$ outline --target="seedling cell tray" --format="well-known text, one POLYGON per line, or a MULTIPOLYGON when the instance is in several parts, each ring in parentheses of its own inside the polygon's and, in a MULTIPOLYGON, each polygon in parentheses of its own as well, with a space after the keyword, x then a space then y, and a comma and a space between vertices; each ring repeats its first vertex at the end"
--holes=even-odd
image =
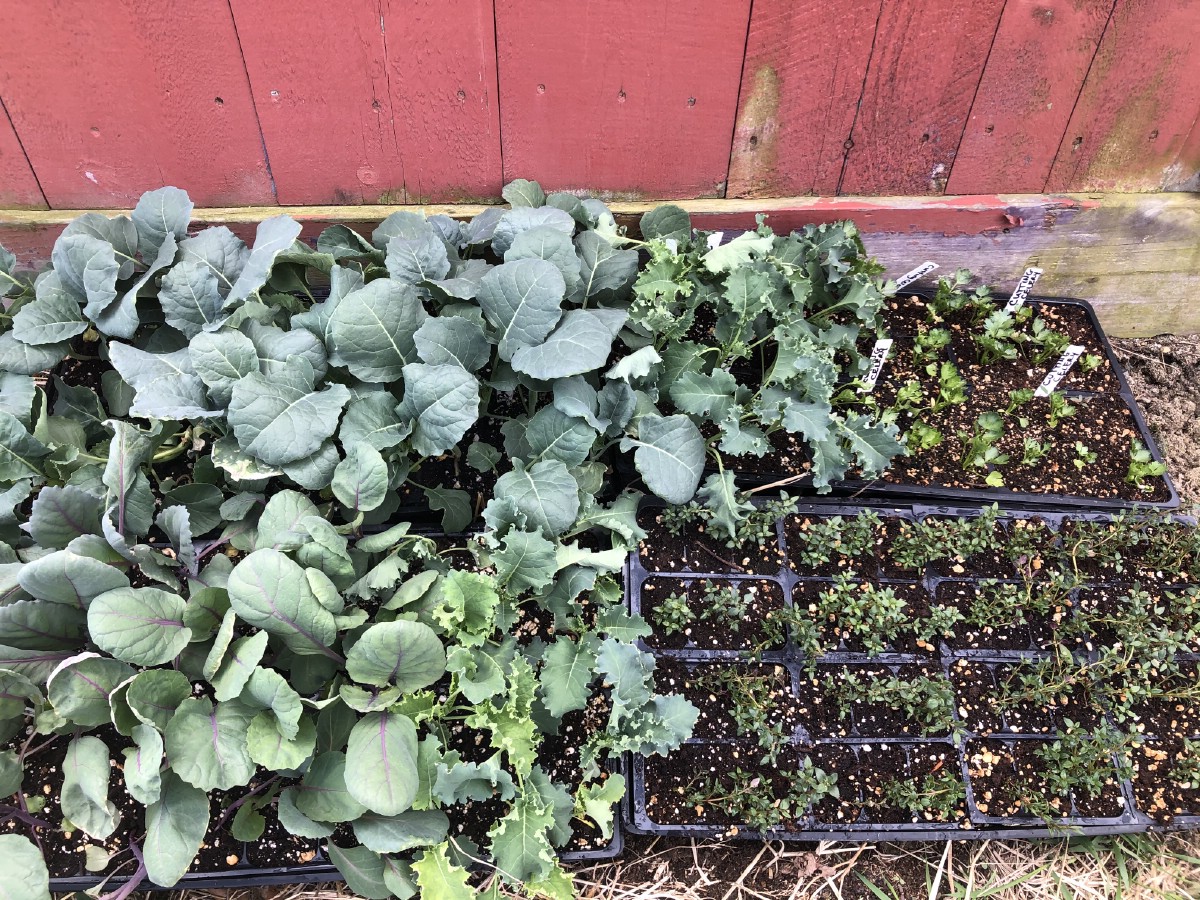
MULTIPOLYGON (((1169 475, 1148 479, 1154 490, 1141 496, 1130 487, 1127 497, 1098 496, 1089 491, 1055 490, 1025 489, 1018 482, 1034 483, 1045 472, 1047 479, 1053 477, 1048 469, 1021 466, 1022 439, 1029 430, 1006 421, 1006 434, 999 444, 1013 459, 1006 465, 978 472, 970 486, 945 485, 905 474, 905 457, 897 457, 882 477, 868 481, 851 477, 833 484, 835 496, 893 498, 901 502, 998 502, 1008 506, 1093 509, 1177 509, 1180 498, 1169 475), (983 479, 993 470, 1015 483, 1004 487, 989 487, 983 479)), ((1117 448, 1117 458, 1100 461, 1096 481, 1123 486, 1129 438, 1137 437, 1155 462, 1162 462, 1162 455, 1090 303, 1069 298, 1038 298, 1028 301, 1035 312, 1069 319, 1076 326, 1070 338, 1104 360, 1092 373, 1081 372, 1077 361, 1057 387, 1084 415, 1095 406, 1097 418, 1130 435, 1108 435, 1106 443, 1117 448)), ((1021 372, 1008 371, 1011 380, 1001 390, 990 384, 994 370, 1017 368, 1011 362, 983 368, 974 376, 967 370, 973 350, 969 337, 959 332, 940 358, 957 365, 966 382, 967 405, 948 408, 943 427, 945 448, 957 443, 956 430, 969 429, 977 414, 1005 405, 1008 387, 1036 388, 1059 357, 1021 372), (955 418, 956 411, 970 411, 955 418)), ((896 376, 900 354, 911 353, 911 335, 921 320, 901 301, 913 297, 921 304, 927 292, 908 290, 893 303, 899 308, 884 312, 884 330, 896 340, 873 394, 886 406, 906 376, 896 376)), ((771 459, 784 451, 778 451, 749 466, 735 457, 726 461, 726 467, 736 472, 739 484, 758 487, 786 480, 785 490, 811 494, 811 476, 794 477, 795 468, 773 467, 771 459)), ((1058 461, 1068 480, 1073 474, 1074 433, 1065 424, 1058 429, 1042 429, 1041 435, 1052 442, 1047 459, 1058 461)), ((942 461, 946 470, 961 471, 956 458, 942 461)), ((1035 431, 1040 427, 1036 412, 1030 413, 1035 431)), ((1101 441, 1086 438, 1096 450, 1101 441)), ((909 423, 901 421, 902 434, 909 423)))
MULTIPOLYGON (((702 710, 692 739, 671 757, 633 758, 628 828, 632 833, 809 840, 1020 838, 1200 828, 1200 792, 1166 775, 1182 751, 1200 751, 1200 613, 1189 565, 1200 575, 1200 557, 1187 556, 1172 572, 1134 546, 1098 559, 1082 551, 1115 527, 1170 532, 1200 550, 1192 521, 1163 515, 1139 519, 1095 513, 1025 511, 995 515, 993 549, 975 556, 941 558, 905 570, 896 565, 892 552, 909 526, 946 519, 970 520, 983 529, 979 508, 828 503, 800 505, 796 514, 777 522, 774 539, 760 551, 696 538, 676 556, 667 533, 653 530, 626 566, 631 610, 644 616, 655 631, 641 642, 656 658, 659 691, 680 691, 702 710), (1120 706, 1105 689, 1105 671, 1115 680, 1114 629, 1130 624, 1136 590, 1144 591, 1154 620, 1186 625, 1186 638, 1172 652, 1177 674, 1162 676, 1164 690, 1179 693, 1120 706), (824 797, 769 827, 757 829, 720 804, 759 783, 775 780, 765 795, 779 800, 806 757, 822 771, 838 773, 840 798, 824 797), (903 601, 908 625, 885 635, 881 646, 867 648, 853 628, 825 620, 817 598, 840 583, 844 591, 890 591, 903 601), (754 616, 779 616, 786 623, 781 641, 748 620, 735 631, 696 615, 685 634, 666 634, 662 610, 667 596, 683 597, 698 615, 708 586, 732 588, 747 598, 754 616), (936 607, 952 607, 973 616, 972 599, 986 607, 1019 593, 1057 599, 1045 616, 1031 599, 1014 628, 961 622, 928 642, 907 632, 936 607), (878 516, 875 535, 856 556, 801 563, 804 536, 814 523, 866 513, 878 516), (944 690, 942 719, 924 724, 876 698, 834 699, 852 675, 861 683, 926 684, 933 700, 944 690), (890 806, 879 799, 894 774, 914 785, 929 777, 961 799, 939 813, 890 806), (1082 788, 1058 794, 1040 777, 1061 747, 1076 747, 1076 760, 1087 758, 1095 796, 1082 788), (1022 684, 1019 677, 1054 671, 1071 675, 1070 690, 1048 705, 1002 686, 1022 684), (814 603, 810 638, 797 624, 814 603), (754 696, 772 698, 756 721, 754 696), (759 740, 768 726, 778 728, 778 741, 759 740), (1105 744, 1136 732, 1138 740, 1105 744), (716 555, 730 565, 705 565, 716 555)), ((644 508, 643 528, 653 520, 660 507, 644 508)))

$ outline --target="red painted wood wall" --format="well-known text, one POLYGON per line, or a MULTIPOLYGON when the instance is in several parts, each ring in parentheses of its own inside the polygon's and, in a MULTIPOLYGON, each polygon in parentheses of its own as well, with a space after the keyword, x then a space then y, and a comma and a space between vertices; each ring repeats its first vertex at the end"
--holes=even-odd
POLYGON ((808 0, 347 0, 337 4, 315 0, 0 0, 5 32, 0 60, 0 207, 124 207, 149 187, 177 183, 202 206, 455 202, 497 198, 502 183, 516 177, 538 178, 548 188, 583 189, 626 198, 912 195, 1189 189, 1200 187, 1200 64, 1200 0, 808 0))

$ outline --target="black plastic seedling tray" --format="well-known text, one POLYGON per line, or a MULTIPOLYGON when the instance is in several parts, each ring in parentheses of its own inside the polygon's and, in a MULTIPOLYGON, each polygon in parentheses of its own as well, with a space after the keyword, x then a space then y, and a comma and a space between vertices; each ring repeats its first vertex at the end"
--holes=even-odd
MULTIPOLYGON (((1135 508, 1172 510, 1178 508, 1181 500, 1170 476, 1165 474, 1162 478, 1168 497, 1158 502, 1137 499, 1099 498, 1072 494, 1033 492, 991 487, 961 488, 930 484, 905 483, 881 478, 869 481, 849 479, 833 483, 833 496, 891 499, 897 502, 997 503, 1010 507, 1118 510, 1135 508)), ((1139 437, 1156 462, 1164 459, 1111 346, 1089 302, 1072 298, 1031 297, 1029 304, 1077 308, 1085 312, 1096 342, 1100 344, 1116 381, 1116 390, 1104 392, 1064 389, 1067 399, 1082 399, 1100 396, 1118 396, 1129 409, 1139 437)), ((787 473, 748 473, 738 471, 736 459, 726 461, 726 467, 737 474, 738 484, 748 487, 774 484, 788 478, 787 473)), ((811 477, 805 476, 788 483, 785 489, 792 493, 812 494, 811 477)), ((928 291, 910 289, 903 292, 904 296, 929 297, 928 291)), ((885 317, 884 328, 890 331, 885 317)), ((1065 448, 1054 452, 1067 453, 1065 448)), ((1000 295, 999 302, 1008 299, 1000 295)))
MULTIPOLYGON (((975 732, 967 726, 957 700, 954 713, 957 733, 922 735, 915 728, 903 733, 881 734, 869 726, 864 732, 855 713, 836 728, 814 734, 802 721, 792 732, 789 746, 802 755, 845 747, 858 756, 877 747, 901 747, 907 755, 917 748, 939 748, 959 771, 966 790, 965 817, 955 822, 872 823, 860 811, 855 821, 831 823, 818 820, 810 809, 799 821, 801 828, 755 833, 744 825, 686 823, 655 820, 649 796, 647 767, 657 763, 635 756, 632 762, 627 829, 636 834, 795 840, 908 840, 1022 838, 1176 830, 1200 827, 1200 809, 1165 823, 1140 809, 1131 779, 1120 778, 1114 762, 1112 799, 1118 798, 1119 810, 1108 816, 1080 814, 1072 798, 1070 813, 1050 824, 1029 816, 999 816, 987 811, 972 787, 971 755, 981 741, 1014 746, 1028 742, 1047 743, 1055 739, 1057 722, 1047 718, 1041 732, 1003 716, 999 728, 975 732)), ((849 650, 844 643, 814 660, 817 682, 823 682, 823 673, 838 669, 920 666, 930 674, 940 673, 953 683, 950 670, 963 663, 994 668, 1050 657, 1055 648, 1037 645, 1031 634, 1029 642, 996 650, 956 647, 941 639, 935 651, 869 653, 849 650)), ((650 579, 731 583, 758 581, 779 584, 786 603, 793 603, 793 589, 806 583, 831 584, 833 577, 804 574, 789 565, 786 527, 781 519, 775 536, 782 553, 780 569, 768 574, 702 571, 687 567, 649 572, 637 552, 629 556, 626 573, 631 612, 644 614, 643 590, 650 579)), ((663 667, 782 666, 787 670, 793 694, 799 698, 809 660, 789 637, 783 646, 750 659, 744 651, 695 648, 665 649, 641 642, 663 667)), ((803 517, 855 516, 868 508, 883 517, 913 521, 928 517, 978 516, 979 507, 933 506, 898 507, 874 503, 832 503, 802 503, 797 514, 803 517)), ((941 583, 970 584, 990 577, 966 573, 939 574, 932 566, 910 577, 894 577, 881 566, 875 572, 859 573, 881 585, 919 585, 932 602, 941 583)), ((1039 518, 1057 533, 1068 520, 1112 521, 1108 513, 1029 511, 1002 516, 1002 523, 1017 518, 1039 518)), ((762 752, 752 738, 726 737, 694 738, 683 747, 714 744, 758 758, 762 752)), ((1096 647, 1079 647, 1075 653, 1077 661, 1092 661, 1100 655, 1096 647)), ((1179 653, 1181 662, 1200 662, 1200 653, 1179 653)), ((1100 720, 1112 724, 1111 715, 1101 711, 1100 720)), ((1018 581, 1015 569, 1003 580, 1018 581)), ((1146 734, 1151 741, 1162 736, 1146 734)))

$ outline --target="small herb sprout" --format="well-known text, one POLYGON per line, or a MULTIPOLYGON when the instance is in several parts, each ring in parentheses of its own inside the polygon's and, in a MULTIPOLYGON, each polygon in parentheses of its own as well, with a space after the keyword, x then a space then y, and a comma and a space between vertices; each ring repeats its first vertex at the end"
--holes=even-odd
POLYGON ((1074 445, 1074 456, 1072 460, 1073 465, 1081 472, 1089 465, 1094 464, 1097 460, 1097 454, 1080 441, 1076 441, 1074 445))
POLYGON ((1029 403, 1035 397, 1035 391, 1031 388, 1022 388, 1009 391, 1009 402, 1002 413, 1006 416, 1013 416, 1019 408, 1029 403))
POLYGON ((852 518, 837 516, 816 519, 806 522, 798 534, 799 545, 791 550, 794 557, 805 566, 815 567, 830 563, 837 556, 853 558, 865 555, 874 545, 876 531, 880 523, 879 515, 871 510, 865 510, 852 518))
POLYGON ((943 675, 920 675, 913 678, 862 676, 855 672, 847 672, 833 687, 831 693, 839 708, 839 716, 844 719, 848 717, 855 703, 875 705, 898 711, 915 724, 922 736, 957 732, 961 727, 954 714, 955 694, 952 685, 943 675))
POLYGON ((1056 740, 1039 747, 1036 753, 1043 766, 1043 773, 1047 786, 1052 793, 1064 797, 1073 792, 1096 797, 1117 778, 1127 778, 1131 773, 1130 751, 1137 741, 1134 736, 1120 731, 1105 723, 1090 732, 1071 720, 1064 720, 1065 727, 1056 740))
POLYGON ((737 768, 728 776, 733 783, 727 787, 716 777, 696 779, 686 793, 687 802, 694 806, 698 814, 703 815, 706 807, 712 806, 731 819, 746 823, 753 831, 764 832, 804 816, 808 808, 825 797, 838 797, 837 773, 827 773, 814 766, 810 758, 806 757, 798 768, 780 773, 788 789, 781 797, 777 794, 772 783, 759 776, 737 768))
POLYGON ((907 432, 906 443, 910 451, 926 451, 941 444, 944 439, 942 432, 932 425, 919 420, 912 423, 907 432))
POLYGON ((1057 428, 1062 419, 1073 417, 1076 413, 1076 407, 1069 403, 1064 393, 1055 391, 1048 396, 1049 406, 1049 411, 1047 415, 1047 422, 1050 428, 1057 428))
POLYGON ((887 650, 887 642, 893 639, 907 622, 904 602, 891 587, 881 587, 865 582, 856 582, 850 574, 842 573, 829 588, 821 593, 817 608, 821 621, 833 622, 842 639, 856 639, 862 642, 868 653, 877 654, 887 650))
POLYGON ((927 316, 931 321, 940 322, 953 313, 964 310, 970 311, 972 323, 977 322, 986 316, 994 307, 989 288, 983 285, 972 292, 967 292, 966 286, 974 277, 968 269, 958 269, 951 278, 939 278, 936 296, 927 304, 927 316))
POLYGON ((942 639, 948 639, 954 637, 956 626, 965 620, 963 613, 957 608, 952 606, 936 605, 930 608, 928 616, 922 618, 913 623, 912 630, 918 645, 924 649, 933 651, 937 649, 937 642, 942 639))
MULTIPOLYGON (((964 451, 961 461, 962 468, 966 471, 973 469, 991 470, 994 466, 1005 466, 1010 460, 1009 455, 1001 451, 996 445, 1002 439, 1004 432, 1003 418, 998 413, 990 411, 980 414, 971 433, 959 432, 959 438, 964 444, 964 451)), ((993 469, 986 480, 989 485, 1000 487, 1003 483, 1003 476, 993 469), (998 474, 998 479, 991 478, 998 474)))
POLYGON ((745 738, 753 737, 767 753, 761 762, 775 766, 779 752, 787 746, 790 736, 784 733, 784 724, 778 713, 778 699, 790 695, 790 685, 788 671, 779 665, 769 671, 765 668, 753 672, 723 667, 712 667, 694 679, 694 686, 719 697, 728 707, 739 736, 745 738))
POLYGON ((1079 360, 1078 364, 1082 372, 1089 374, 1099 369, 1104 361, 1103 357, 1097 354, 1087 353, 1079 360))
POLYGON ((1034 438, 1025 435, 1022 445, 1022 455, 1020 461, 1021 465, 1032 467, 1037 465, 1048 455, 1052 448, 1050 441, 1040 442, 1034 438))
POLYGON ((1182 752, 1176 756, 1175 761, 1170 771, 1170 779, 1185 789, 1195 790, 1200 788, 1200 740, 1184 738, 1182 752))
POLYGON ((914 365, 921 366, 938 361, 942 352, 950 343, 951 335, 948 330, 941 328, 931 328, 920 333, 914 338, 913 355, 914 365))
POLYGON ((938 560, 953 558, 965 560, 973 556, 999 550, 1003 544, 1003 534, 998 527, 999 510, 997 504, 983 509, 978 516, 953 518, 928 518, 916 523, 905 523, 891 545, 891 559, 902 568, 917 571, 938 560))
POLYGON ((943 822, 951 820, 959 816, 966 798, 965 786, 957 770, 952 768, 941 768, 925 775, 918 781, 911 778, 889 778, 881 784, 878 798, 867 798, 867 806, 905 810, 915 818, 943 822))
POLYGON ((976 346, 979 362, 987 366, 1000 361, 1012 361, 1018 358, 1021 345, 1028 339, 1026 335, 1016 329, 1016 321, 1011 314, 1002 310, 998 310, 989 314, 983 324, 983 330, 972 338, 976 346))
POLYGON ((1070 343, 1070 339, 1067 335, 1052 329, 1042 317, 1036 317, 1032 324, 1029 340, 1032 350, 1032 362, 1038 366, 1043 366, 1062 354, 1070 343))
POLYGON ((673 593, 656 606, 651 616, 656 626, 667 635, 683 634, 696 619, 696 615, 691 611, 686 592, 682 594, 673 593))
POLYGON ((944 360, 937 369, 939 391, 932 405, 932 412, 938 413, 950 406, 963 404, 967 401, 966 388, 966 383, 953 363, 944 360))
POLYGON ((1155 460, 1145 444, 1135 439, 1131 442, 1130 451, 1130 461, 1125 480, 1144 492, 1153 491, 1153 486, 1148 479, 1162 477, 1166 471, 1166 467, 1164 463, 1155 460))

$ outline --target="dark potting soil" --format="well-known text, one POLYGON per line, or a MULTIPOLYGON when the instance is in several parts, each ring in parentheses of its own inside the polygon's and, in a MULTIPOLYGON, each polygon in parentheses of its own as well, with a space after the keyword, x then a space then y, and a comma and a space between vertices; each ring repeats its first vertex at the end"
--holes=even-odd
POLYGON ((771 641, 764 622, 770 614, 784 608, 783 588, 775 581, 761 580, 682 579, 652 578, 644 582, 641 589, 641 615, 654 625, 654 634, 644 639, 648 646, 659 649, 738 650, 783 650, 782 640, 771 641), (712 614, 712 607, 706 598, 706 591, 710 586, 719 589, 733 589, 746 601, 745 614, 741 619, 732 621, 722 616, 712 614), (680 633, 668 634, 660 621, 662 602, 673 596, 684 597, 694 618, 680 633))
POLYGON ((1200 816, 1200 783, 1181 779, 1177 771, 1181 760, 1194 760, 1194 753, 1190 755, 1182 741, 1148 741, 1133 751, 1133 767, 1132 786, 1139 808, 1161 823, 1170 824, 1179 816, 1200 816))
POLYGON ((662 572, 696 572, 720 574, 753 574, 776 575, 783 566, 783 553, 773 536, 763 545, 753 542, 731 548, 726 546, 724 541, 706 535, 704 525, 687 525, 676 535, 664 524, 661 510, 649 509, 639 513, 639 523, 648 536, 639 542, 639 557, 647 570, 662 572))

